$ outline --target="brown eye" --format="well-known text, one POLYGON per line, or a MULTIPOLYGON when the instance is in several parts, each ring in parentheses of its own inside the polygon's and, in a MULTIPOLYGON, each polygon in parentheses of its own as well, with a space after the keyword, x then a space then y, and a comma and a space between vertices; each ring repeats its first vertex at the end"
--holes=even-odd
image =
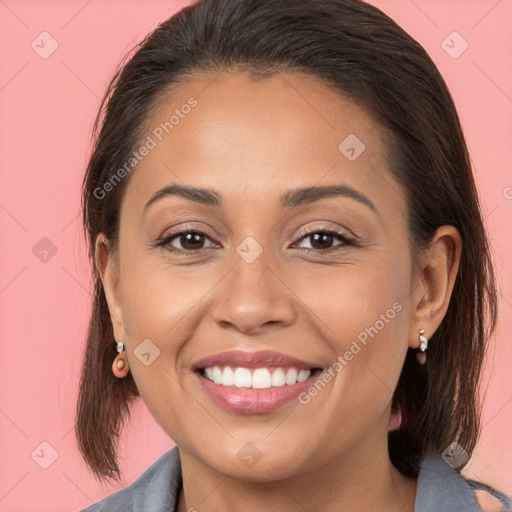
POLYGON ((311 231, 303 235, 298 241, 311 240, 311 248, 305 247, 301 248, 308 250, 324 251, 335 250, 341 247, 349 245, 355 245, 354 241, 347 237, 344 233, 331 230, 318 230, 314 231, 311 231), (337 239, 342 242, 333 247, 332 244, 337 239))
POLYGON ((205 241, 210 239, 206 234, 198 231, 184 230, 168 236, 162 239, 157 245, 162 246, 172 252, 195 252, 199 250, 212 247, 214 245, 204 246, 205 241))

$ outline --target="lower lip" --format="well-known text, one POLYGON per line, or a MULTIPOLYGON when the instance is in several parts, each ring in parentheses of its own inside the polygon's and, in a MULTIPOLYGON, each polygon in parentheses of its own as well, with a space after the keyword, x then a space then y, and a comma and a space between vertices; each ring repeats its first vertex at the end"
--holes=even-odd
POLYGON ((316 373, 312 375, 304 381, 299 383, 263 389, 243 388, 237 388, 233 386, 225 386, 217 384, 204 377, 199 373, 195 374, 199 381, 201 386, 214 402, 225 409, 234 412, 246 414, 259 414, 273 411, 293 400, 305 389, 310 386, 316 377, 316 373))

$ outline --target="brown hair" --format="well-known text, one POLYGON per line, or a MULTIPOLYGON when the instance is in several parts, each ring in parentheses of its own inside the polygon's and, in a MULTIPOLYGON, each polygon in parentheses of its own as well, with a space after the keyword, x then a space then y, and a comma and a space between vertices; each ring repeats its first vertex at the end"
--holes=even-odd
POLYGON ((440 453, 455 440, 471 455, 476 443, 480 425, 478 385, 487 343, 496 323, 497 301, 493 268, 468 153, 457 112, 444 80, 425 50, 396 23, 376 7, 359 0, 202 0, 176 13, 145 38, 126 59, 109 84, 93 128, 94 145, 83 183, 83 221, 87 234, 94 281, 94 301, 86 344, 77 407, 76 434, 80 451, 97 478, 120 478, 116 453, 120 429, 129 412, 129 405, 139 394, 131 373, 124 379, 115 378, 110 369, 116 354, 112 327, 104 291, 94 264, 94 246, 98 233, 105 233, 115 254, 121 201, 130 177, 125 178, 109 192, 108 201, 97 197, 99 188, 113 176, 137 147, 149 113, 170 87, 200 71, 241 70, 261 78, 282 71, 299 71, 317 77, 358 103, 365 105, 379 121, 387 140, 389 167, 407 191, 410 239, 413 255, 427 246, 439 226, 449 224, 459 229, 463 247, 460 265, 448 311, 429 344, 427 365, 422 366, 416 361, 415 352, 409 349, 392 402, 392 410, 402 418, 399 427, 389 433, 389 452, 392 463, 406 475, 418 475, 419 461, 428 453, 440 453))

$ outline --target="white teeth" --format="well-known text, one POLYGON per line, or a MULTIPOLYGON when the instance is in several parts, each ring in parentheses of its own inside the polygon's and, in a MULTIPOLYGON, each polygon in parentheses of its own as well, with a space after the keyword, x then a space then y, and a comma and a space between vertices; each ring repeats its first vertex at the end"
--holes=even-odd
POLYGON ((226 367, 222 373, 222 377, 221 384, 225 386, 230 386, 234 385, 235 381, 234 373, 230 367, 226 367))
POLYGON ((265 368, 259 368, 254 371, 252 378, 252 387, 258 389, 263 389, 271 387, 271 376, 269 371, 265 368))
POLYGON ((301 369, 298 373, 297 380, 298 382, 302 382, 304 381, 310 376, 311 372, 310 370, 301 369))
POLYGON ((212 370, 212 374, 213 382, 217 384, 221 384, 222 378, 222 372, 219 367, 215 366, 212 370))
POLYGON ((298 373, 296 369, 292 368, 291 368, 287 371, 285 379, 286 380, 286 384, 290 385, 296 383, 297 381, 297 377, 298 373))
POLYGON ((235 387, 251 388, 252 384, 252 378, 250 370, 246 368, 239 367, 235 369, 234 378, 234 383, 235 387))
POLYGON ((285 385, 286 384, 284 372, 282 368, 278 368, 273 372, 271 380, 271 385, 274 387, 280 387, 285 385))
POLYGON ((216 366, 203 369, 205 377, 216 384, 227 386, 234 386, 240 388, 267 389, 271 387, 281 387, 285 385, 292 385, 298 382, 303 382, 311 375, 311 371, 304 369, 298 370, 295 368, 277 368, 273 371, 266 368, 258 368, 253 370, 243 367, 238 367, 234 369, 228 366, 223 368, 216 366))

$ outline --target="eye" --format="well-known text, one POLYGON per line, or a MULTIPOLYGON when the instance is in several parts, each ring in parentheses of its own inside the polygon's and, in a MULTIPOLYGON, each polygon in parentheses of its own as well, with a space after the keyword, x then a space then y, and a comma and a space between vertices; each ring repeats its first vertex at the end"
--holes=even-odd
POLYGON ((345 246, 356 246, 355 241, 347 236, 346 234, 340 231, 324 229, 321 230, 317 229, 303 232, 300 233, 299 242, 310 240, 312 246, 311 248, 307 248, 302 247, 302 249, 324 252, 339 249, 345 246), (335 240, 336 238, 342 242, 333 247, 331 245, 335 240))
POLYGON ((196 252, 202 249, 208 249, 214 246, 215 244, 204 247, 205 240, 211 240, 206 234, 200 231, 191 229, 186 229, 184 230, 169 234, 156 243, 155 246, 161 246, 172 252, 181 252, 185 253, 196 252), (174 244, 178 244, 177 248, 174 244))

